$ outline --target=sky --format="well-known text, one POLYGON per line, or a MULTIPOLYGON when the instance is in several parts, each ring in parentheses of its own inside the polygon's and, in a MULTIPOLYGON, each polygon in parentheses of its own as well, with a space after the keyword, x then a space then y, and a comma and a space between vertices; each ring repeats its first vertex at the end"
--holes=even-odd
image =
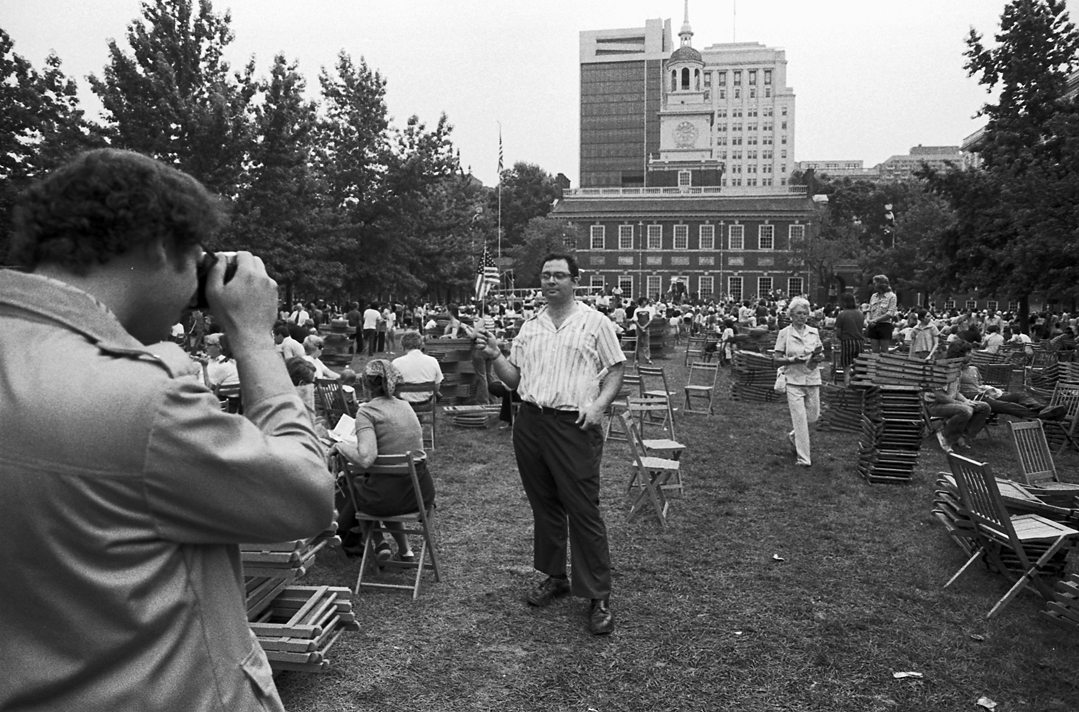
MULTIPOLYGON (((332 67, 340 51, 362 58, 388 81, 386 101, 393 124, 400 126, 413 114, 432 127, 443 112, 448 116, 463 165, 487 185, 496 183, 500 130, 506 168, 519 160, 537 164, 552 174, 564 173, 576 188, 579 174, 579 32, 588 30, 643 27, 648 18, 671 18, 675 46, 684 11, 683 0, 547 0, 540 2, 508 0, 212 0, 216 12, 230 11, 235 35, 228 57, 237 68, 254 56, 258 76, 266 76, 277 52, 298 63, 312 98, 317 98, 319 70, 332 67)), ((867 168, 917 145, 958 145, 985 122, 975 116, 989 95, 963 68, 965 40, 972 26, 992 42, 1006 0, 689 0, 695 48, 732 41, 755 42, 786 50, 788 83, 797 95, 796 160, 863 160, 867 168)), ((111 38, 127 49, 126 28, 140 14, 141 0, 0 0, 0 25, 14 40, 14 50, 40 69, 51 50, 61 58, 64 71, 78 81, 84 108, 93 115, 101 108, 84 77, 103 72, 111 38)), ((1079 0, 1066 0, 1072 18, 1079 12, 1079 0)))

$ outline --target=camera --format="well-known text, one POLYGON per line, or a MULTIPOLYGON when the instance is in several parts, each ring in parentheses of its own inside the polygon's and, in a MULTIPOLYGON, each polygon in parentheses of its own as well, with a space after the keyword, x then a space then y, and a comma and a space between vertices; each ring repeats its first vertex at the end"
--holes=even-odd
POLYGON ((237 252, 223 252, 219 253, 208 251, 203 254, 197 266, 197 275, 198 285, 190 307, 194 309, 206 310, 209 306, 206 297, 206 289, 208 277, 211 270, 221 258, 227 262, 223 281, 227 283, 235 274, 237 269, 236 258, 237 252))

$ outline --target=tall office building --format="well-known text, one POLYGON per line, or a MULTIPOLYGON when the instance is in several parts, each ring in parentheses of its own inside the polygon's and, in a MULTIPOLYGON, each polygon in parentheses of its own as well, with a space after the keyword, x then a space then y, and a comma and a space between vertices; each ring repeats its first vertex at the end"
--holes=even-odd
POLYGON ((581 106, 580 187, 634 187, 670 185, 671 178, 685 180, 685 170, 691 170, 703 182, 728 188, 727 194, 754 194, 757 188, 786 185, 788 174, 794 169, 795 95, 786 82, 785 51, 754 43, 721 43, 695 50, 687 0, 677 48, 672 41, 670 20, 648 20, 642 28, 589 31, 580 34, 581 106))

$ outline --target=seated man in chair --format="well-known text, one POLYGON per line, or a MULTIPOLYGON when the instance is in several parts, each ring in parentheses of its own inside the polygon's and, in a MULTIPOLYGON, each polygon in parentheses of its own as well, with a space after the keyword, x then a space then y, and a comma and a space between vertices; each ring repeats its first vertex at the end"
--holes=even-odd
POLYGON ((398 396, 417 409, 422 409, 426 406, 431 406, 440 397, 439 386, 444 378, 440 365, 437 359, 423 352, 424 338, 418 330, 408 330, 401 336, 401 345, 406 353, 391 362, 400 374, 400 382, 406 384, 434 382, 434 396, 420 392, 403 392, 398 396))

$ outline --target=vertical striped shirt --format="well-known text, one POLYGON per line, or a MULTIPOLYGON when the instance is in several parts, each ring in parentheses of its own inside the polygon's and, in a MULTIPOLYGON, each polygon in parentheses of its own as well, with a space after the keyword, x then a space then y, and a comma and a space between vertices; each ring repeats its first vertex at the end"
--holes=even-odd
POLYGON ((544 407, 575 411, 590 403, 598 394, 601 375, 606 369, 625 360, 612 323, 603 315, 576 302, 574 309, 557 330, 546 310, 526 320, 513 341, 510 362, 520 370, 520 382, 517 389, 522 400, 544 407))

